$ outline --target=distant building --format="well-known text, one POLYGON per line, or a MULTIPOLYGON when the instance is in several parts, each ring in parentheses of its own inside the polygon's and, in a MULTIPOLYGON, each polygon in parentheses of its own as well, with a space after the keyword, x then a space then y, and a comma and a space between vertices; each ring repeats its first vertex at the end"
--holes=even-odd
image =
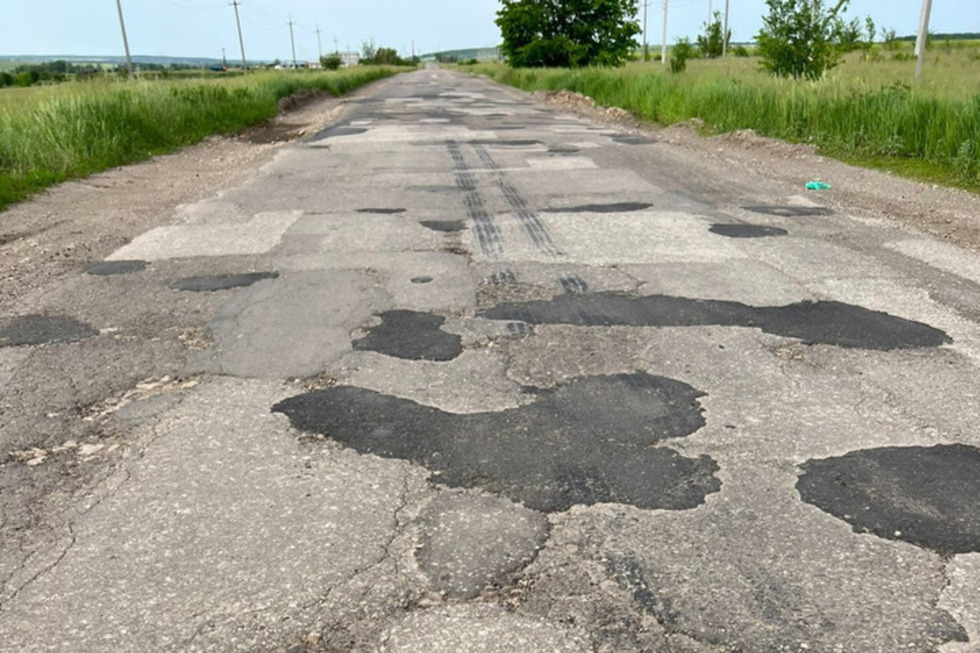
POLYGON ((466 61, 474 59, 481 62, 490 61, 502 61, 502 56, 499 47, 488 47, 484 48, 475 48, 445 51, 434 53, 425 54, 420 57, 422 61, 433 61, 456 62, 466 61))
POLYGON ((360 64, 360 54, 356 52, 347 52, 339 54, 342 62, 342 67, 347 67, 356 66, 360 64))

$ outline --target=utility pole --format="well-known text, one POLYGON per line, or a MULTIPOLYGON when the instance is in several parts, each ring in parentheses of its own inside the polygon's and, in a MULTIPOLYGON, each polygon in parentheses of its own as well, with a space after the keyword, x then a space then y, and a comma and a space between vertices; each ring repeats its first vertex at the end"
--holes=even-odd
POLYGON ((722 54, 722 59, 727 56, 728 41, 729 9, 729 0, 725 0, 725 4, 724 23, 722 31, 722 39, 723 43, 722 54))
POLYGON ((916 68, 915 77, 917 79, 921 77, 927 44, 929 23, 930 23, 932 0, 923 0, 922 13, 921 11, 919 30, 916 45, 917 64, 916 68))
POLYGON ((649 0, 645 0, 644 3, 643 41, 643 56, 644 62, 649 61, 649 53, 647 35, 648 14, 649 0))
POLYGON ((713 21, 713 4, 712 0, 708 0, 708 27, 709 25, 709 28, 713 21))
POLYGON ((126 58, 127 64, 128 75, 132 77, 134 71, 124 20, 121 4, 121 0, 116 0, 122 35, 126 58))
POLYGON ((223 68, 227 70, 227 64, 226 51, 225 47, 222 47, 222 54, 223 68))
POLYGON ((664 0, 663 7, 664 5, 663 33, 662 37, 661 64, 666 64, 667 60, 667 44, 668 22, 668 14, 669 0, 664 0))
POLYGON ((242 60, 242 65, 243 73, 248 73, 247 63, 242 32, 238 7, 242 3, 237 0, 233 0, 231 3, 234 8, 238 33, 240 44, 242 60))
POLYGON ((290 16, 290 20, 288 24, 290 32, 291 46, 292 50, 292 54, 293 68, 298 70, 295 47, 294 34, 293 29, 294 23, 290 16))
POLYGON ((316 27, 316 32, 317 36, 318 48, 319 58, 322 59, 323 57, 322 45, 321 34, 321 30, 317 24, 316 27))
POLYGON ((339 42, 336 36, 336 34, 333 39, 333 40, 335 47, 335 53, 339 55, 340 54, 339 49, 339 42))

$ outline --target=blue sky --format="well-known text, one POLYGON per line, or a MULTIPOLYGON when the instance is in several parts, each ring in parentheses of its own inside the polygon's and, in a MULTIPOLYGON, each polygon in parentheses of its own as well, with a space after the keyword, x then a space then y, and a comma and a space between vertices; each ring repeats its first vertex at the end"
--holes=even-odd
MULTIPOLYGON (((240 10, 247 54, 250 59, 290 59, 289 20, 294 20, 298 59, 309 59, 318 57, 316 27, 320 26, 324 51, 333 50, 335 37, 341 49, 359 49, 361 41, 373 38, 378 44, 409 52, 414 39, 418 53, 497 44, 500 35, 493 22, 499 3, 495 0, 243 0, 240 10)), ((115 0, 47 0, 27 3, 3 0, 0 10, 0 55, 27 54, 112 55, 122 52, 115 0)), ((230 60, 239 56, 233 9, 225 0, 122 0, 132 53, 150 55, 219 57, 224 46, 230 60)), ((850 16, 871 15, 879 26, 893 27, 901 34, 914 33, 921 5, 919 0, 851 0, 850 16)), ((932 27, 936 32, 957 31, 980 32, 980 0, 934 0, 932 27)), ((668 28, 670 42, 681 36, 695 36, 708 13, 708 0, 672 0, 668 28)), ((733 41, 750 40, 759 29, 765 8, 764 0, 731 0, 733 41)), ((660 0, 652 1, 649 10, 649 42, 660 43, 663 11, 660 0)), ((715 9, 723 8, 724 0, 714 0, 715 9)))

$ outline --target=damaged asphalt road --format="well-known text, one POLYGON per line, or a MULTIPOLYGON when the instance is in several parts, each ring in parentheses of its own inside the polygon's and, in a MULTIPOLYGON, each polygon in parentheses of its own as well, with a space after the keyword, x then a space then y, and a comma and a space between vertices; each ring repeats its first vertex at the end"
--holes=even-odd
POLYGON ((977 401, 980 327, 970 316, 980 297, 976 257, 756 174, 699 158, 648 135, 551 111, 524 95, 471 76, 431 69, 389 79, 348 99, 336 125, 281 148, 244 182, 189 204, 53 287, 21 298, 0 324, 2 554, 0 565, 0 651, 631 651, 705 653, 736 651, 971 652, 980 644, 980 405, 977 401))

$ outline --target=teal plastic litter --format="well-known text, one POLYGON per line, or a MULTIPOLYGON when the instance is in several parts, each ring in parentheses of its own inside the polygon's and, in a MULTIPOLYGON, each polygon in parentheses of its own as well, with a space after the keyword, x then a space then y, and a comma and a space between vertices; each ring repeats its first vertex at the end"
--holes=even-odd
POLYGON ((820 190, 831 190, 832 186, 826 183, 818 181, 811 181, 806 184, 806 188, 809 190, 819 191, 820 190))

